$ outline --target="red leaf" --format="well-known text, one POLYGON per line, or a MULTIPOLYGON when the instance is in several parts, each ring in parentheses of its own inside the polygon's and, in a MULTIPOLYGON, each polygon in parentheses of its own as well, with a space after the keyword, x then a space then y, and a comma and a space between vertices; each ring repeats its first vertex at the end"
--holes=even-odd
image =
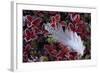
POLYGON ((56 26, 56 20, 54 16, 52 16, 51 19, 51 26, 54 27, 56 26))
POLYGON ((25 29, 25 38, 26 42, 30 41, 34 38, 36 38, 36 34, 34 29, 33 28, 29 29, 27 29, 29 28, 25 29))
POLYGON ((32 27, 36 26, 39 26, 42 21, 42 19, 40 18, 36 18, 30 23, 34 26, 32 27))
POLYGON ((26 16, 26 17, 29 22, 31 22, 33 19, 33 17, 29 15, 26 16))
POLYGON ((59 22, 61 17, 60 14, 56 14, 55 17, 56 22, 59 22))

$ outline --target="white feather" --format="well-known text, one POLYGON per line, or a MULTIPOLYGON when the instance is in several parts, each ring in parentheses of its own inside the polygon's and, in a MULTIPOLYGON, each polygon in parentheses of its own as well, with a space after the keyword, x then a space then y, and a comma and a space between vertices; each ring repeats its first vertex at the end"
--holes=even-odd
POLYGON ((77 34, 77 33, 67 29, 66 28, 65 33, 63 30, 61 25, 59 24, 57 24, 59 25, 54 28, 52 27, 50 23, 46 23, 48 24, 44 24, 45 28, 48 32, 52 34, 53 38, 65 45, 70 47, 71 48, 75 51, 79 53, 80 55, 84 55, 83 54, 85 47, 83 44, 83 41, 82 41, 80 36, 78 35, 77 34))

